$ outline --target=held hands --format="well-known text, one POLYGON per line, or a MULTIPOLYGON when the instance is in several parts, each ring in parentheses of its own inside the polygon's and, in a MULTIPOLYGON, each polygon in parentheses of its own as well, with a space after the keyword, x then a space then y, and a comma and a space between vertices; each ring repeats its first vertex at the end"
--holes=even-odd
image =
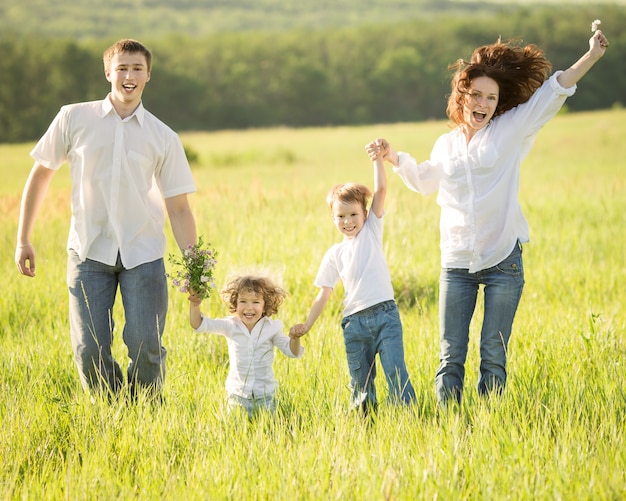
POLYGON ((385 158, 385 155, 389 152, 390 146, 388 142, 385 139, 379 138, 365 145, 365 149, 371 161, 374 161, 378 158, 385 158))
POLYGON ((290 328, 289 335, 289 337, 293 339, 299 338, 306 334, 309 330, 305 324, 297 324, 290 328))
POLYGON ((398 155, 387 140, 382 138, 377 138, 376 140, 369 143, 365 146, 366 151, 371 161, 375 161, 379 157, 395 166, 398 166, 398 155))

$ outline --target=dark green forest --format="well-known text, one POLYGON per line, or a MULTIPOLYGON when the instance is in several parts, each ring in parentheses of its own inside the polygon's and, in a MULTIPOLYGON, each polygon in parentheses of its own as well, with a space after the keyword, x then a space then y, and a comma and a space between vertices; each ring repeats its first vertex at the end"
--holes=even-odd
POLYGON ((110 86, 104 77, 101 56, 104 49, 120 37, 140 38, 154 53, 152 77, 143 95, 146 107, 178 131, 278 126, 326 126, 445 119, 446 96, 449 90, 449 63, 469 56, 475 46, 495 41, 498 37, 536 44, 545 50, 555 69, 565 69, 587 50, 591 21, 599 17, 611 44, 603 60, 579 83, 580 91, 568 101, 568 110, 591 110, 623 105, 626 86, 626 59, 622 48, 626 45, 626 6, 618 4, 553 6, 499 4, 448 0, 344 0, 335 2, 295 0, 172 1, 152 0, 119 1, 89 0, 62 1, 30 0, 18 4, 0 0, 0 78, 0 142, 32 141, 41 135, 62 104, 104 98, 110 86))

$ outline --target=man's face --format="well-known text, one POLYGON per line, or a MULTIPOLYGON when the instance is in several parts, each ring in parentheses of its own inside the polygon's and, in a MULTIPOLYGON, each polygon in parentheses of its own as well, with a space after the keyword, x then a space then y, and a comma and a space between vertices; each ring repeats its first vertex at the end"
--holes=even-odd
POLYGON ((106 78, 111 84, 111 98, 114 105, 120 105, 127 109, 134 108, 139 105, 145 85, 150 80, 150 73, 147 66, 145 55, 139 52, 124 52, 115 54, 111 60, 108 68, 105 72, 106 78))

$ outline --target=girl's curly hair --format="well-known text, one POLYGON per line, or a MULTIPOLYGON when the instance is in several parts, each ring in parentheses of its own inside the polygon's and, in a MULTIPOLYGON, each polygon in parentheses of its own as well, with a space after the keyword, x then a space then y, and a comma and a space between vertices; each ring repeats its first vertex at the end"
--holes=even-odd
POLYGON ((269 278, 259 276, 246 275, 236 277, 231 280, 219 291, 222 298, 228 305, 230 314, 236 312, 239 294, 244 291, 250 291, 262 295, 265 303, 264 308, 264 315, 268 317, 278 312, 278 309, 288 294, 285 290, 273 283, 269 278))
POLYGON ((494 79, 499 87, 499 100, 493 117, 498 116, 515 107, 527 101, 544 82, 549 75, 552 68, 543 51, 533 44, 521 47, 516 45, 511 41, 503 43, 500 39, 495 43, 479 47, 475 49, 469 62, 460 59, 448 67, 454 72, 451 82, 451 94, 448 99, 447 114, 450 120, 456 125, 463 123, 463 108, 472 80, 478 77, 485 76, 494 79))

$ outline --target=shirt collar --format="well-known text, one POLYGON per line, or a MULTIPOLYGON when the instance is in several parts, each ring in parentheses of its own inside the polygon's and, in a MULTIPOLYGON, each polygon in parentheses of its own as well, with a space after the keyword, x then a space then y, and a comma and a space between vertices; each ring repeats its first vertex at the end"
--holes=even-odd
POLYGON ((260 330, 259 334, 263 331, 266 326, 268 327, 273 324, 269 317, 265 316, 262 317, 253 328, 251 332, 248 329, 242 320, 236 315, 232 315, 232 317, 237 324, 247 333, 252 334, 256 334, 260 330))
MULTIPOLYGON (((145 117, 145 109, 141 101, 135 110, 127 119, 130 119, 135 116, 140 126, 143 126, 144 121, 145 117)), ((114 113, 117 115, 110 99, 110 92, 102 102, 102 117, 104 117, 110 113, 114 113)))

